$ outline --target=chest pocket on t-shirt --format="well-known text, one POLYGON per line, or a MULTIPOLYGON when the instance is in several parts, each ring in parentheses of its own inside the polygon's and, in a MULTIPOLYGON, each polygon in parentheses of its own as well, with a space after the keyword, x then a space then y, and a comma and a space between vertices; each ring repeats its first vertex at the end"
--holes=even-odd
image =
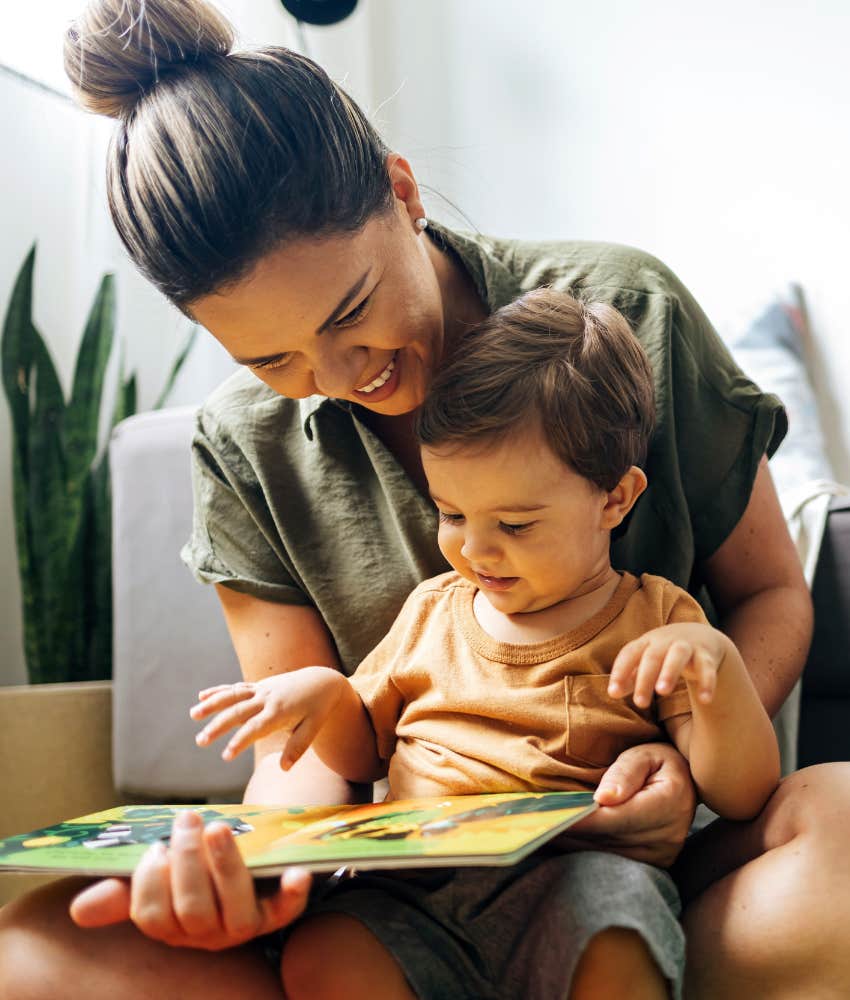
POLYGON ((608 675, 572 675, 565 679, 565 691, 567 720, 566 747, 568 759, 597 768, 609 766, 624 749, 637 744, 665 738, 661 729, 649 718, 640 713, 628 699, 613 699, 607 693, 608 675))

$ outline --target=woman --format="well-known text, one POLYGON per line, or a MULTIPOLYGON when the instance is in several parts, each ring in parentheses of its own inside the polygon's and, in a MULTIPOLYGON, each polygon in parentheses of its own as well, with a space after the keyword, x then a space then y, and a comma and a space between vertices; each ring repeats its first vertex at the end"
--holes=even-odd
MULTIPOLYGON (((195 0, 93 0, 68 35, 65 64, 84 105, 119 119, 108 168, 110 206, 116 226, 135 264, 180 308, 205 326, 245 368, 215 393, 200 415, 195 447, 196 524, 184 557, 200 578, 215 583, 246 679, 316 663, 351 669, 382 634, 413 585, 442 568, 410 419, 461 330, 528 288, 545 283, 589 293, 624 310, 651 355, 660 417, 649 466, 651 488, 615 545, 612 561, 623 568, 660 573, 695 591, 704 585, 771 713, 778 708, 802 668, 812 626, 809 600, 764 459, 780 442, 785 424, 778 401, 762 395, 735 370, 689 293, 656 260, 622 248, 563 243, 544 246, 461 236, 428 223, 407 161, 387 151, 355 105, 313 63, 280 49, 231 54, 231 31, 212 9, 195 0)), ((291 872, 269 897, 258 898, 228 833, 188 817, 175 831, 170 852, 151 852, 137 870, 131 889, 115 880, 94 885, 67 909, 80 884, 59 883, 6 908, 0 938, 0 998, 149 996, 280 998, 280 977, 254 938, 288 924, 305 905, 307 878, 291 872)), ((747 991, 764 997, 840 995, 850 972, 844 935, 850 916, 839 833, 849 813, 844 765, 830 765, 786 778, 758 821, 710 829, 680 860, 680 882, 692 900, 684 917, 689 939, 689 995, 713 997, 747 991), (833 906, 825 917, 816 887, 828 878, 833 906)), ((667 746, 644 746, 622 756, 606 776, 610 804, 581 828, 588 842, 661 864, 674 860, 691 818, 694 797, 683 764, 667 746)), ((287 775, 278 766, 280 743, 269 739, 259 746, 246 800, 275 802, 339 801, 352 794, 308 755, 287 775)), ((603 934, 584 953, 571 996, 616 995, 623 972, 605 961, 612 941, 603 934)), ((315 971, 316 995, 372 996, 369 983, 351 983, 343 955, 315 971)), ((375 947, 365 928, 358 948, 375 947)))

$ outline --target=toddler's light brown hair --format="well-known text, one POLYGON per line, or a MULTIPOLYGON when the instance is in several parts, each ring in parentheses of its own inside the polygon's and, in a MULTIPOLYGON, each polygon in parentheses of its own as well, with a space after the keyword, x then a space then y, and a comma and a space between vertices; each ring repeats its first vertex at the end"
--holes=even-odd
POLYGON ((501 308, 465 334, 455 346, 451 359, 438 373, 416 419, 419 442, 432 447, 499 440, 536 420, 553 452, 571 468, 603 490, 612 491, 630 466, 644 464, 655 421, 654 391, 650 362, 624 316, 607 303, 583 303, 565 292, 540 287, 501 308))

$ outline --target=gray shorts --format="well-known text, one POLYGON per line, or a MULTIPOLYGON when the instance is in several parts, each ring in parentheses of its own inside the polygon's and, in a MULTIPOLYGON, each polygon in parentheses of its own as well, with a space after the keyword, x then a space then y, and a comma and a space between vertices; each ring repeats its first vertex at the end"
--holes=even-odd
POLYGON ((346 913, 363 923, 396 958, 419 1000, 567 1000, 576 964, 591 937, 609 927, 632 928, 642 936, 677 999, 681 997, 685 952, 678 893, 670 876, 660 869, 613 854, 589 851, 565 854, 539 853, 510 868, 419 869, 407 872, 365 872, 343 882, 310 906, 307 916, 327 912, 346 913))

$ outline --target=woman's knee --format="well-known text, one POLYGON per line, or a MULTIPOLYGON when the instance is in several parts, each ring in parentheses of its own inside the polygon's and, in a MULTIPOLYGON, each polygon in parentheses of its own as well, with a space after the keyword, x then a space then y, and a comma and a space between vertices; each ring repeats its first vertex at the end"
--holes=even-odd
POLYGON ((62 994, 47 954, 50 945, 61 941, 66 932, 73 934, 75 930, 68 917, 68 904, 84 883, 76 879, 55 882, 15 899, 0 910, 0 1000, 50 1000, 62 994))
POLYGON ((763 812, 765 846, 767 850, 784 845, 799 837, 809 838, 818 842, 828 852, 830 843, 842 851, 846 832, 850 822, 850 762, 834 762, 807 767, 784 778, 763 812))

